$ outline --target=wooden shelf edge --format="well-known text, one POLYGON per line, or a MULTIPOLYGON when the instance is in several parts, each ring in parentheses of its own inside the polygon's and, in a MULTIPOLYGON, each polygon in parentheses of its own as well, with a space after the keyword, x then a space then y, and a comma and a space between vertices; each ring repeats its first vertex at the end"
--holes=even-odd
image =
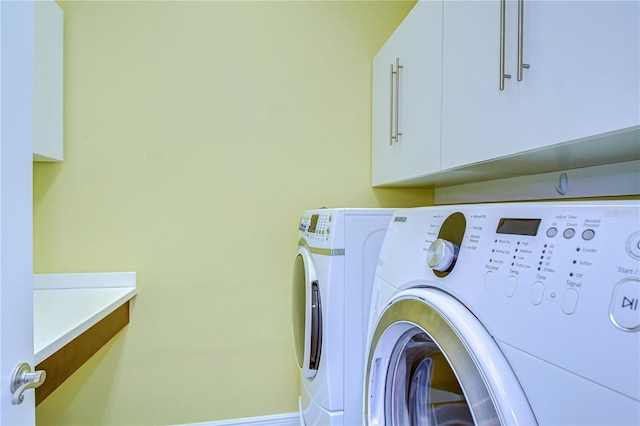
POLYGON ((116 334, 129 323, 130 302, 127 301, 104 318, 37 365, 36 370, 45 370, 47 376, 45 382, 35 390, 36 406, 42 402, 116 334))

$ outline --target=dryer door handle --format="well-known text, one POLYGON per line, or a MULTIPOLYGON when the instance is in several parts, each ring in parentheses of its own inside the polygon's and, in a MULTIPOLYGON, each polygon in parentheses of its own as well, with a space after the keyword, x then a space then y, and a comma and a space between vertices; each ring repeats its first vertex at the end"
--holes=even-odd
POLYGON ((322 343, 322 308, 320 295, 318 281, 313 281, 312 285, 311 316, 310 345, 309 369, 317 370, 319 365, 321 355, 322 343))

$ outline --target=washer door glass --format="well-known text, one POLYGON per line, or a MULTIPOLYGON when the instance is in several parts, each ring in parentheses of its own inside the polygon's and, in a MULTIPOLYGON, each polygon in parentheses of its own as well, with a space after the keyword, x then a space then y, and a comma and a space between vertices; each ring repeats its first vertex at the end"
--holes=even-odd
POLYGON ((400 339, 392 355, 387 381, 391 386, 386 396, 387 424, 400 425, 474 425, 473 417, 457 378, 447 360, 439 348, 428 335, 418 328, 413 328, 405 333, 400 339))

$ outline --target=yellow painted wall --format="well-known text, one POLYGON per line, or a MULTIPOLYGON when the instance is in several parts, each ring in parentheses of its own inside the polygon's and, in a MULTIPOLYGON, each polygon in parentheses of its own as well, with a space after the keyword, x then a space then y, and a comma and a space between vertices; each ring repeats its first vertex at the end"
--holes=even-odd
POLYGON ((34 164, 34 261, 36 273, 119 271, 137 271, 139 293, 132 310, 131 323, 37 409, 37 424, 173 424, 296 412, 298 387, 290 327, 290 277, 300 212, 306 208, 348 206, 362 207, 431 205, 432 191, 370 188, 371 58, 415 2, 346 1, 342 2, 141 2, 74 1, 60 2, 65 14, 65 161, 60 164, 34 164))

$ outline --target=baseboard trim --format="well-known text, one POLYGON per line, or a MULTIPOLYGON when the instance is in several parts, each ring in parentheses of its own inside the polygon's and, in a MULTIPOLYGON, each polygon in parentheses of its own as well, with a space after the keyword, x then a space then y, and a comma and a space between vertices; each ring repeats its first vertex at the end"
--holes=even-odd
POLYGON ((299 426, 299 416, 297 412, 289 413, 274 415, 263 416, 216 421, 190 424, 181 426, 299 426))

